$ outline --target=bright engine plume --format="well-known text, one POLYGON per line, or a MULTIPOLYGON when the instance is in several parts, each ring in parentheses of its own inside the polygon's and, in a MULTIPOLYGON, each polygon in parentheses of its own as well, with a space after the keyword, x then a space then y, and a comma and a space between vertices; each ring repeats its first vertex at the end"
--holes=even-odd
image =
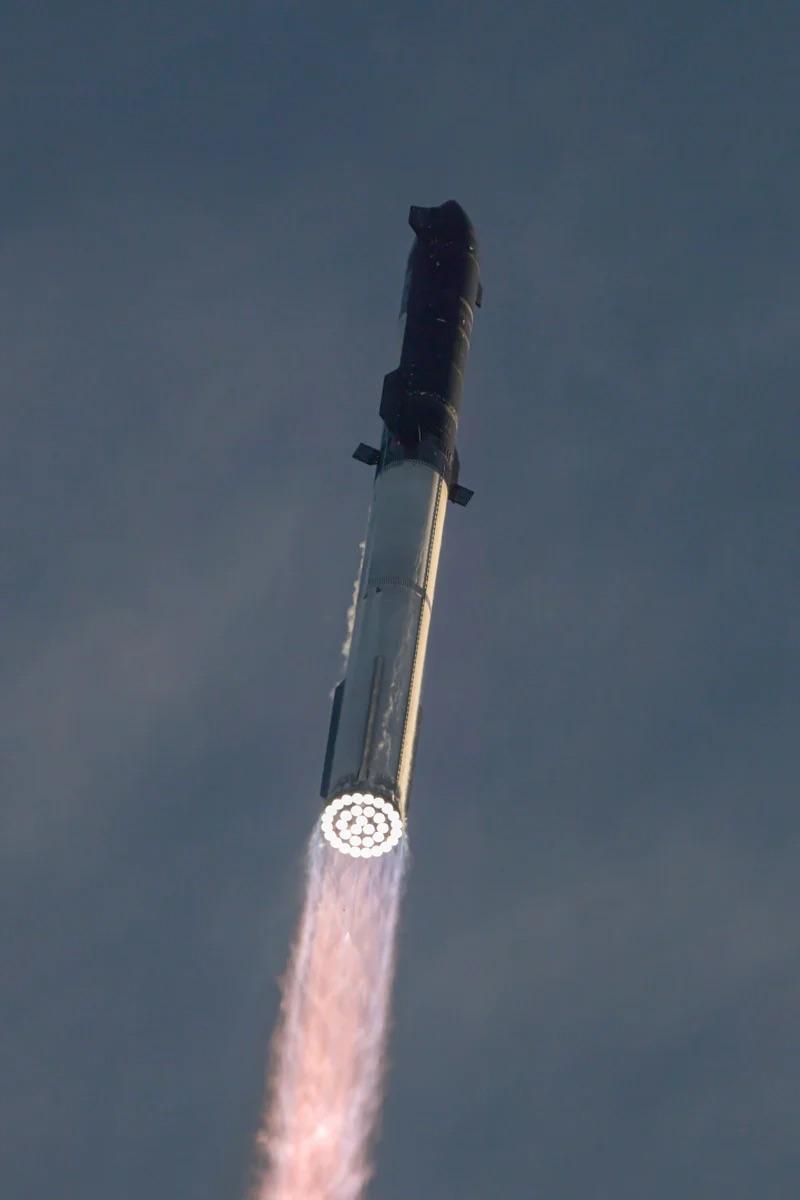
POLYGON ((377 857, 390 851, 396 846, 403 836, 403 823, 394 806, 380 797, 369 794, 354 793, 340 796, 326 807, 321 818, 321 828, 324 838, 333 848, 357 858, 377 857))
POLYGON ((395 948, 395 938, 406 856, 405 839, 376 862, 361 862, 332 850, 315 831, 309 848, 306 897, 297 938, 284 984, 281 1017, 275 1034, 269 1101, 258 1145, 267 1166, 252 1200, 358 1200, 371 1174, 369 1151, 379 1112, 395 948))

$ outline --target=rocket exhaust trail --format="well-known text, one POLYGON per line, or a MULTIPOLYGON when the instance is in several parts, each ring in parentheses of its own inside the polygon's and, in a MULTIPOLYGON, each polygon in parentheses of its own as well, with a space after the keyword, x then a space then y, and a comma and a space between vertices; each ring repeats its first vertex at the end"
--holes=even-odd
POLYGON ((272 1074, 263 1129, 257 1142, 267 1165, 253 1200, 358 1200, 371 1174, 369 1151, 379 1112, 400 899, 407 857, 405 839, 389 853, 366 861, 347 856, 330 847, 315 829, 308 850, 306 899, 284 986, 280 1020, 273 1044, 272 1074))

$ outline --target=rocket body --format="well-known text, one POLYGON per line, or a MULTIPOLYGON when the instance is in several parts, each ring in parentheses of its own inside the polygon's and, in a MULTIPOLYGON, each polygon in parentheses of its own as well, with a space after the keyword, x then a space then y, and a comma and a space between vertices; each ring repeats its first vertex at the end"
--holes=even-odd
POLYGON ((380 450, 360 445, 353 456, 375 467, 375 480, 346 675, 335 690, 321 792, 328 803, 322 818, 324 836, 341 851, 366 857, 385 852, 402 836, 407 812, 419 724, 421 689, 444 523, 449 499, 464 506, 472 494, 460 485, 456 436, 465 368, 475 307, 481 299, 476 236, 465 212, 451 200, 435 209, 411 208, 409 222, 416 235, 409 259, 402 309, 405 325, 400 366, 385 378, 380 413, 384 423, 380 450))

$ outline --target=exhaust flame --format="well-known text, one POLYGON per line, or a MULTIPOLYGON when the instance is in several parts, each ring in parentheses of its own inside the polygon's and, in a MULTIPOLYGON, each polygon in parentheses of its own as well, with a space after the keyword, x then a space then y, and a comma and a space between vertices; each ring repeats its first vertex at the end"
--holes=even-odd
POLYGON ((275 1035, 267 1112, 257 1143, 266 1161, 265 1172, 252 1200, 358 1200, 371 1175, 369 1151, 379 1112, 399 905, 406 862, 405 838, 393 851, 367 861, 341 853, 325 843, 316 828, 308 852, 306 896, 297 938, 284 982, 280 1021, 275 1035))
POLYGON ((403 837, 403 822, 395 806, 381 797, 370 794, 355 792, 342 795, 332 801, 323 812, 320 825, 325 841, 339 851, 357 857, 376 857, 391 851, 403 837))

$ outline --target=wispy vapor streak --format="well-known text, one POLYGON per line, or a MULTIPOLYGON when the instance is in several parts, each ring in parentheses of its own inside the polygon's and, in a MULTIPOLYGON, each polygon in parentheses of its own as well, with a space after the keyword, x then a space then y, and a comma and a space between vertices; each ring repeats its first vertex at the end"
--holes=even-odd
POLYGON ((399 905, 406 860, 405 842, 385 857, 367 860, 351 858, 327 847, 316 829, 309 848, 306 897, 298 934, 285 981, 280 1022, 275 1036, 268 1105, 259 1145, 267 1165, 253 1200, 358 1200, 371 1174, 369 1151, 379 1112, 399 905))
POLYGON ((346 668, 349 658, 355 621, 355 616, 361 578, 363 570, 366 542, 366 538, 359 545, 359 563, 353 586, 352 602, 348 608, 346 617, 347 631, 341 650, 344 668, 346 668))

